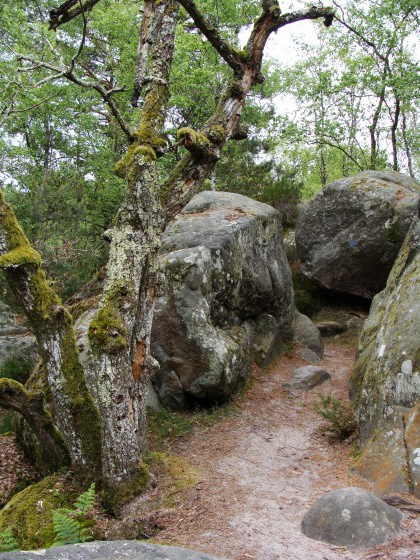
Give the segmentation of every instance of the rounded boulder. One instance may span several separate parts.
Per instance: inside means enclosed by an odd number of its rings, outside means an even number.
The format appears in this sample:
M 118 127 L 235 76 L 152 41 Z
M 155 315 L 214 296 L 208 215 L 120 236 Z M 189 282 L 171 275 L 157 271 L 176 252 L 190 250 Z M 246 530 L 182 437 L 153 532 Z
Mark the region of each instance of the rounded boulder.
M 302 522 L 302 530 L 305 535 L 315 540 L 321 541 L 340 546 L 344 546 L 352 550 L 365 550 L 383 543 L 398 533 L 401 520 L 403 516 L 400 512 L 372 494 L 362 489 L 349 487 L 329 492 L 320 498 L 305 515 Z

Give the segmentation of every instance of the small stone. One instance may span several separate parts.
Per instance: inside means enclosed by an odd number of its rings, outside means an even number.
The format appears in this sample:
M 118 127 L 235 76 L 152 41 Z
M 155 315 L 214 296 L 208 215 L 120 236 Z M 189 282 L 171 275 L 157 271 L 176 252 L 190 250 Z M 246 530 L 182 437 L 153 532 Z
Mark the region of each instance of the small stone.
M 319 385 L 330 379 L 331 377 L 330 373 L 320 367 L 312 365 L 304 366 L 295 370 L 293 379 L 289 382 L 282 385 L 283 387 L 293 389 L 307 390 Z
M 302 348 L 297 351 L 298 356 L 304 360 L 305 361 L 312 364 L 319 364 L 321 360 L 321 359 L 315 352 L 308 348 Z

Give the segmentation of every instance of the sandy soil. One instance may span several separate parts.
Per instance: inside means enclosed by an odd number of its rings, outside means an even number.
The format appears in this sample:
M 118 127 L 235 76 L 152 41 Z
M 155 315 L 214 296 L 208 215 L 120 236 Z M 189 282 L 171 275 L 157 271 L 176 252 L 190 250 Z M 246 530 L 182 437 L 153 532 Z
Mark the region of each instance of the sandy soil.
M 157 537 L 158 542 L 189 547 L 233 560 L 292 560 L 377 559 L 420 559 L 420 519 L 407 515 L 403 524 L 404 528 L 400 538 L 385 546 L 360 554 L 314 541 L 304 536 L 300 530 L 301 519 L 314 501 L 326 492 L 346 486 L 356 486 L 369 489 L 368 484 L 351 473 L 351 443 L 331 444 L 320 430 L 322 419 L 312 411 L 312 405 L 319 395 L 331 393 L 341 398 L 347 399 L 348 378 L 354 359 L 354 352 L 352 348 L 328 344 L 322 364 L 332 375 L 332 380 L 311 391 L 291 393 L 280 386 L 293 376 L 293 369 L 305 364 L 300 359 L 283 357 L 267 372 L 256 370 L 252 389 L 239 401 L 236 413 L 210 427 L 199 427 L 193 436 L 172 450 L 196 467 L 199 474 L 197 484 L 184 493 L 178 505 L 160 516 L 159 525 L 164 528 Z

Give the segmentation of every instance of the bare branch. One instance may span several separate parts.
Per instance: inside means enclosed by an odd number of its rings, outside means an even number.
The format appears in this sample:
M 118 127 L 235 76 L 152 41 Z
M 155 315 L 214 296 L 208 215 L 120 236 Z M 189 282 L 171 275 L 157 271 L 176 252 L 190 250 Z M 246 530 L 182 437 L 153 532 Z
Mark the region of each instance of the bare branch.
M 91 10 L 100 0 L 87 0 L 83 3 L 79 0 L 67 0 L 65 3 L 50 11 L 50 18 L 49 25 L 50 29 L 56 30 L 61 25 L 70 21 L 80 15 L 80 14 Z
M 239 73 L 243 72 L 243 66 L 246 60 L 233 48 L 229 44 L 220 34 L 217 29 L 205 15 L 200 11 L 192 0 L 179 0 L 180 3 L 191 17 L 198 28 L 205 36 L 216 50 L 222 57 L 229 66 L 233 69 L 235 73 Z

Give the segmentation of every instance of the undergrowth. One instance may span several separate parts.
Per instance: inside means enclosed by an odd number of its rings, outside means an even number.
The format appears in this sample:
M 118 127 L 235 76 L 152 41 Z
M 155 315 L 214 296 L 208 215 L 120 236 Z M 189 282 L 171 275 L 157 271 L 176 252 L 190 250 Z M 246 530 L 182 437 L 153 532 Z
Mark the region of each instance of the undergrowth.
M 39 546 L 44 547 L 52 546 L 53 547 L 84 542 L 93 539 L 88 532 L 91 522 L 87 520 L 87 515 L 89 511 L 95 504 L 96 499 L 95 492 L 95 483 L 92 483 L 89 489 L 80 495 L 73 504 L 73 508 L 60 508 L 53 510 L 52 515 L 53 528 L 55 536 L 54 541 L 49 543 L 41 542 Z M 18 540 L 12 527 L 7 527 L 0 532 L 0 553 L 9 552 L 20 548 Z M 41 505 L 44 500 L 40 500 Z
M 12 529 L 9 527 L 4 530 L 0 532 L 0 553 L 8 552 L 11 551 L 18 550 L 19 546 L 18 543 L 14 537 Z
M 72 508 L 63 508 L 53 511 L 53 517 L 54 531 L 56 535 L 52 547 L 85 542 L 92 539 L 86 526 L 86 516 L 88 512 L 95 504 L 95 483 L 92 483 L 89 489 L 78 497 L 74 503 Z
M 346 439 L 357 432 L 358 426 L 355 414 L 352 408 L 347 404 L 330 394 L 324 396 L 320 396 L 318 401 L 313 406 L 314 411 L 322 417 L 326 422 L 326 429 L 333 438 L 341 441 Z

